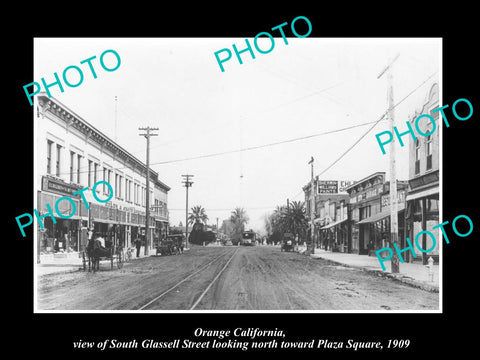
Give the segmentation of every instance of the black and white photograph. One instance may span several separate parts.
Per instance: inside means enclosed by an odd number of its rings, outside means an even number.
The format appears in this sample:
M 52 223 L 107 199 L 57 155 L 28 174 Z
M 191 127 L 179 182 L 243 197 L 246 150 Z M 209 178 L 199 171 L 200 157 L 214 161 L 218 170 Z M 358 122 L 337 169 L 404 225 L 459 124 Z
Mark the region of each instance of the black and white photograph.
M 464 4 L 389 3 L 275 4 L 261 11 L 261 4 L 181 4 L 181 8 L 140 2 L 97 4 L 36 4 L 14 14 L 18 25 L 5 30 L 6 115 L 4 179 L 6 233 L 3 252 L 4 298 L 9 303 L 5 352 L 51 359 L 69 357 L 201 358 L 214 355 L 224 358 L 237 353 L 253 358 L 289 355 L 317 358 L 370 356 L 430 358 L 449 353 L 471 353 L 476 343 L 476 242 L 478 235 L 476 172 L 478 99 L 474 7 Z
M 34 39 L 35 125 L 36 217 L 33 222 L 36 239 L 36 311 L 289 311 L 350 312 L 441 311 L 442 231 L 434 226 L 441 223 L 441 114 L 437 109 L 441 106 L 442 40 L 437 38 L 341 38 L 275 37 L 265 34 L 252 40 L 237 38 L 42 38 Z M 301 17 L 294 24 L 312 25 Z

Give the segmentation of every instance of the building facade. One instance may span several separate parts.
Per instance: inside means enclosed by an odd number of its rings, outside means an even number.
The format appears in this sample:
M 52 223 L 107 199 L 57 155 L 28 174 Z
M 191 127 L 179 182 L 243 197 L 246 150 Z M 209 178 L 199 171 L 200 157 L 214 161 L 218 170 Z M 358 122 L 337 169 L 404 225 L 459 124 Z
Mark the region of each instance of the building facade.
M 367 242 L 368 255 L 372 256 L 376 256 L 376 251 L 386 247 L 393 247 L 391 240 L 391 228 L 390 191 L 390 182 L 385 182 L 382 189 L 377 189 L 380 196 L 380 210 L 370 216 L 359 221 L 358 223 L 362 228 L 359 234 L 363 234 L 364 242 Z M 404 248 L 406 243 L 405 236 L 405 223 L 404 219 L 405 213 L 405 200 L 409 182 L 397 180 L 397 204 L 398 244 L 400 248 Z M 374 200 L 378 201 L 377 196 Z
M 414 128 L 416 118 L 422 114 L 430 114 L 434 118 L 437 128 L 429 137 L 418 136 L 416 141 L 410 141 L 409 148 L 409 187 L 406 199 L 406 232 L 413 245 L 416 234 L 424 230 L 430 231 L 435 236 L 436 244 L 432 249 L 433 241 L 425 232 L 417 241 L 424 250 L 433 249 L 428 254 L 420 251 L 415 245 L 416 259 L 407 251 L 404 257 L 408 261 L 421 260 L 425 265 L 430 255 L 437 263 L 439 256 L 439 245 L 441 241 L 441 231 L 432 228 L 439 223 L 439 165 L 440 160 L 439 149 L 439 135 L 441 123 L 438 112 L 432 114 L 432 110 L 439 108 L 439 84 L 433 84 L 423 104 L 408 120 Z M 424 133 L 429 133 L 432 129 L 432 123 L 425 117 L 419 123 L 420 130 Z
M 319 194 L 316 198 L 316 216 L 314 221 L 316 237 L 317 241 L 315 246 L 323 249 L 341 252 L 349 252 L 351 244 L 349 233 L 348 224 L 349 215 L 348 212 L 348 202 L 349 198 L 348 194 Z
M 36 208 L 43 221 L 43 227 L 37 226 L 37 245 L 39 254 L 54 253 L 70 253 L 81 252 L 85 249 L 89 231 L 102 234 L 105 239 L 105 244 L 128 247 L 138 237 L 146 239 L 146 231 L 150 231 L 150 239 L 154 239 L 168 226 L 168 192 L 170 188 L 159 180 L 156 172 L 150 170 L 150 194 L 146 194 L 146 165 L 60 102 L 41 93 L 36 99 L 37 134 L 36 141 L 36 171 L 37 199 Z M 155 204 L 150 213 L 149 230 L 145 229 L 145 210 L 146 196 L 150 196 L 150 204 Z M 93 185 L 100 181 L 107 181 L 113 191 L 111 195 L 109 185 L 102 183 L 95 188 L 95 196 L 100 199 L 112 199 L 104 203 L 97 201 L 92 191 Z M 74 202 L 59 201 L 56 210 L 49 212 L 63 195 L 70 197 Z M 90 189 L 82 193 L 86 199 L 84 203 L 80 194 L 74 195 L 72 193 L 86 187 Z M 71 214 L 75 210 L 74 215 L 66 220 L 57 214 Z M 155 244 L 152 240 L 147 248 L 153 248 Z
M 349 225 L 349 218 L 348 205 L 349 195 L 344 190 L 354 182 L 350 180 L 321 180 L 316 176 L 313 183 L 314 199 L 314 203 L 312 206 L 311 195 L 311 181 L 302 188 L 305 194 L 306 214 L 309 224 L 309 232 L 311 228 L 311 211 L 314 211 L 314 231 L 313 238 L 315 247 L 327 249 L 334 251 L 345 252 L 350 252 L 351 240 Z
M 383 192 L 383 187 L 385 180 L 385 172 L 377 172 L 345 188 L 349 196 L 350 216 L 351 248 L 349 252 L 364 255 L 369 254 L 372 247 L 372 239 L 374 238 L 369 225 L 368 219 L 370 219 L 381 211 L 381 196 Z

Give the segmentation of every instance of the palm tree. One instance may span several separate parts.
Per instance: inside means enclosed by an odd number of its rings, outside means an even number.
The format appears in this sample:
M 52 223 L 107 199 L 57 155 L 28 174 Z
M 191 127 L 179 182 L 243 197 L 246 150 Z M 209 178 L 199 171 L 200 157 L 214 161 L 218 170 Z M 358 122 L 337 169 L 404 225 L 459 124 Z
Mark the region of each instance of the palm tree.
M 248 216 L 246 213 L 245 209 L 237 207 L 231 214 L 230 219 L 234 227 L 233 232 L 234 237 L 238 237 L 244 230 L 245 224 L 247 224 L 249 220 Z
M 270 221 L 272 225 L 273 230 L 282 233 L 289 233 L 298 234 L 303 237 L 307 228 L 308 223 L 306 217 L 306 211 L 304 202 L 298 201 L 293 201 L 289 207 L 283 206 L 277 206 L 273 213 L 270 216 Z
M 283 221 L 286 228 L 293 233 L 296 234 L 300 233 L 301 235 L 306 230 L 308 223 L 306 216 L 306 211 L 304 202 L 300 201 L 293 201 L 289 207 L 285 210 L 283 217 Z
M 205 210 L 202 206 L 198 205 L 191 208 L 191 212 L 188 217 L 188 221 L 190 225 L 196 223 L 206 224 L 208 220 L 208 216 L 206 214 Z

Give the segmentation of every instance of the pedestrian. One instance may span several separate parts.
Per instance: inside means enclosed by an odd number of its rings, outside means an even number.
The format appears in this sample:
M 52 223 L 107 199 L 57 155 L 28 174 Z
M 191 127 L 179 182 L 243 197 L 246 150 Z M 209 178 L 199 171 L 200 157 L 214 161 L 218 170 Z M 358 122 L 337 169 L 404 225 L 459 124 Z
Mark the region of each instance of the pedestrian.
M 142 243 L 142 242 L 138 236 L 137 235 L 137 239 L 136 237 L 134 244 L 135 242 L 136 250 L 137 250 L 136 255 L 137 258 L 140 257 L 140 251 Z

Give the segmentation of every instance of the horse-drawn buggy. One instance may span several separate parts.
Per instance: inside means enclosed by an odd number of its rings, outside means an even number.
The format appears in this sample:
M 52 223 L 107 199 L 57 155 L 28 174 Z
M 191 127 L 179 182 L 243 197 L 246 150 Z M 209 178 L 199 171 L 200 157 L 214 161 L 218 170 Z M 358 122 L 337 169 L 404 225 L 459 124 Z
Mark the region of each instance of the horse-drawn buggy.
M 89 240 L 89 241 L 85 250 L 83 253 L 83 268 L 85 272 L 88 264 L 88 271 L 95 271 L 99 270 L 100 265 L 100 261 L 110 261 L 110 269 L 113 269 L 115 262 L 118 269 L 120 269 L 123 267 L 124 259 L 123 249 L 121 246 L 117 246 L 113 245 L 109 247 L 104 247 L 101 242 L 98 238 Z
M 164 239 L 157 244 L 156 251 L 156 255 L 162 255 L 160 256 L 171 255 L 177 255 L 183 253 L 183 249 L 184 247 L 183 243 L 185 237 L 181 234 L 175 234 L 173 235 L 168 235 L 166 239 Z

